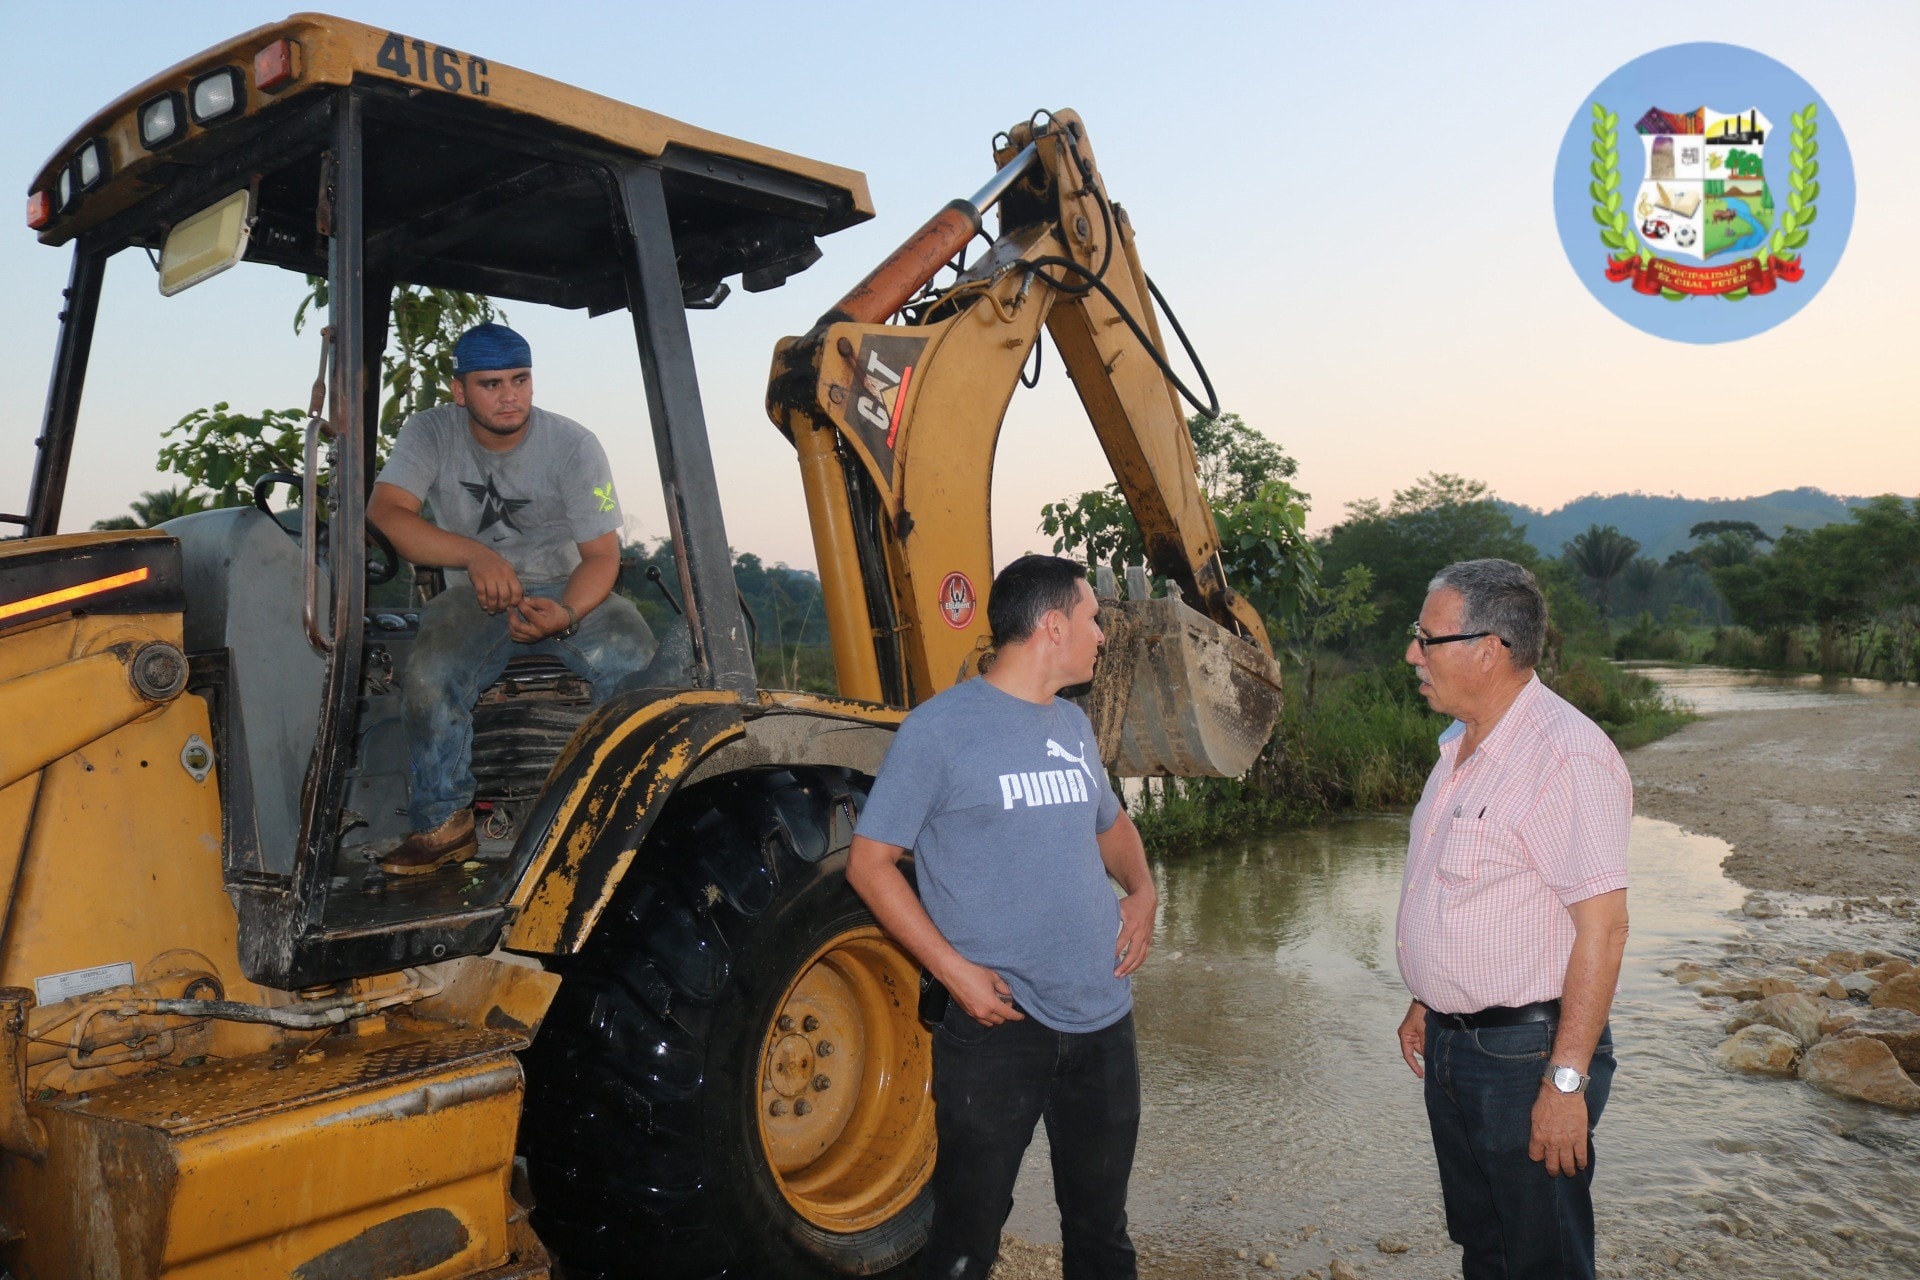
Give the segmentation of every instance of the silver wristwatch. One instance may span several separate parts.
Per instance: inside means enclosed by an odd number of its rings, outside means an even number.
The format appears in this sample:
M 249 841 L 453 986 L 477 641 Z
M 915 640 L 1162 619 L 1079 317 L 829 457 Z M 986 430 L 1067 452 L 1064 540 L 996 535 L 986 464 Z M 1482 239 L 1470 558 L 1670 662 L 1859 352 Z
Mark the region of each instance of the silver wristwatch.
M 1543 1075 L 1543 1079 L 1552 1085 L 1554 1089 L 1563 1094 L 1579 1094 L 1585 1092 L 1591 1077 L 1581 1073 L 1569 1066 L 1554 1064 Z

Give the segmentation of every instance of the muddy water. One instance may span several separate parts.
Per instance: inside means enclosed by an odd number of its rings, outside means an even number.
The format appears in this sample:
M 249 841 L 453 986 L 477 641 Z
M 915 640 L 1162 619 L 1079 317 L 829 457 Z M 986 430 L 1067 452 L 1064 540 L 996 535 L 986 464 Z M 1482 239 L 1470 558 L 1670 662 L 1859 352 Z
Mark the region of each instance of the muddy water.
M 1920 704 L 1920 686 L 1841 676 L 1744 671 L 1710 666 L 1666 666 L 1650 663 L 1623 664 L 1650 678 L 1702 714 L 1774 709 L 1798 706 L 1841 705 L 1862 698 L 1888 699 L 1909 704 Z
M 1154 956 L 1136 983 L 1146 1110 L 1130 1208 L 1146 1277 L 1297 1276 L 1340 1257 L 1369 1277 L 1457 1276 L 1457 1252 L 1446 1238 L 1419 1085 L 1398 1057 L 1393 1032 L 1407 1004 L 1393 960 L 1392 927 L 1407 832 L 1404 815 L 1363 818 L 1185 857 L 1158 868 L 1162 905 Z M 1836 1099 L 1796 1082 L 1727 1076 L 1709 1061 L 1725 1016 L 1661 973 L 1682 959 L 1724 964 L 1736 956 L 1800 955 L 1875 944 L 1911 956 L 1920 946 L 1912 925 L 1893 920 L 1817 918 L 1818 900 L 1789 901 L 1785 918 L 1752 921 L 1738 911 L 1746 893 L 1717 869 L 1728 847 L 1665 823 L 1637 818 L 1631 844 L 1633 931 L 1613 1021 L 1621 1068 L 1597 1140 L 1601 1274 L 1611 1276 L 1916 1277 L 1920 1268 L 1920 1117 Z M 1042 1135 L 1027 1158 L 1008 1230 L 1030 1241 L 1058 1241 Z M 1799 696 L 1848 696 L 1813 688 Z

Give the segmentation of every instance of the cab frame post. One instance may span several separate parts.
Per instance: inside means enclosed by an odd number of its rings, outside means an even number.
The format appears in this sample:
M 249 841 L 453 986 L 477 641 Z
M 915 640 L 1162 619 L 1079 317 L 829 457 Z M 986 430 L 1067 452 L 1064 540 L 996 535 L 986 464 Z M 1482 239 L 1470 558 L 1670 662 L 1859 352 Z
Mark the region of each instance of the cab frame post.
M 670 531 L 677 554 L 682 593 L 697 657 L 711 686 L 751 697 L 757 689 L 757 677 L 737 588 L 699 390 L 661 171 L 653 166 L 633 164 L 614 172 L 616 195 L 628 242 L 626 288 L 643 370 L 647 400 Z
M 69 278 L 59 319 L 60 329 L 28 501 L 25 537 L 45 537 L 57 533 L 105 268 L 105 254 L 97 250 L 90 235 L 75 241 Z

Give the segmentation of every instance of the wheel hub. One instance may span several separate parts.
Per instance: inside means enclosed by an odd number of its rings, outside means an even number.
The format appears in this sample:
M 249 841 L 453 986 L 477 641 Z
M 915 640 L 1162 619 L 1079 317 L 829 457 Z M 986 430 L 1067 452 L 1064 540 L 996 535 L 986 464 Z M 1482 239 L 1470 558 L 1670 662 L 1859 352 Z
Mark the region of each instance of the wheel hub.
M 893 1217 L 919 1193 L 932 1173 L 934 1146 L 930 1042 L 917 1017 L 917 966 L 877 928 L 865 925 L 833 937 L 803 964 L 767 1026 L 762 1041 L 757 1111 L 762 1145 L 780 1191 L 794 1210 L 821 1228 L 843 1232 L 861 1231 Z
M 769 1058 L 766 1083 L 772 1090 L 790 1099 L 810 1090 L 815 1058 L 813 1045 L 800 1035 L 790 1033 L 777 1041 Z

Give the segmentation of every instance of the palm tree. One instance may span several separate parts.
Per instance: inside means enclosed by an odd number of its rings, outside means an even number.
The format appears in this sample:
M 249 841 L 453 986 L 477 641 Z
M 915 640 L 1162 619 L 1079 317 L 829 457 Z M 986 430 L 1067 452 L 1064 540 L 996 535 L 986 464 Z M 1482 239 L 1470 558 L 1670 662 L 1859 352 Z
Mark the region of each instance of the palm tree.
M 182 487 L 142 493 L 139 499 L 130 504 L 132 514 L 110 518 L 96 522 L 92 527 L 96 530 L 107 530 L 151 528 L 172 519 L 207 509 L 208 504 L 205 498 L 192 492 L 189 488 Z
M 1665 569 L 1659 562 L 1649 557 L 1641 557 L 1632 561 L 1620 574 L 1620 580 L 1630 593 L 1629 598 L 1640 609 L 1650 609 Z
M 1623 534 L 1614 526 L 1596 524 L 1563 545 L 1563 556 L 1575 571 L 1592 583 L 1604 631 L 1608 631 L 1609 598 L 1612 583 L 1632 562 L 1640 549 L 1637 541 Z

